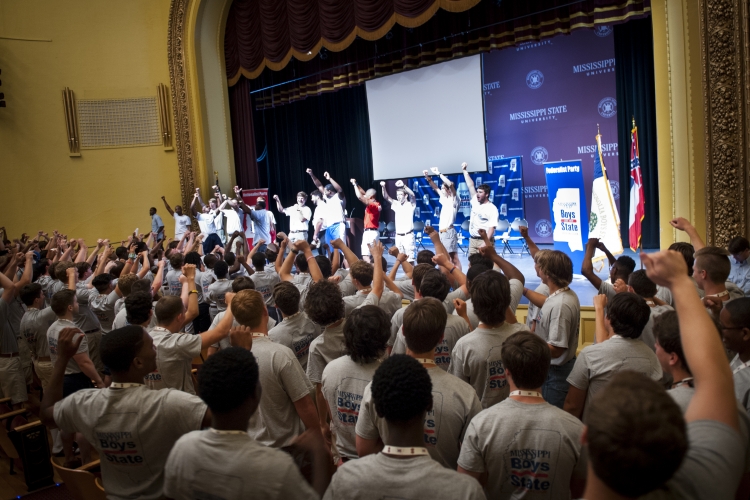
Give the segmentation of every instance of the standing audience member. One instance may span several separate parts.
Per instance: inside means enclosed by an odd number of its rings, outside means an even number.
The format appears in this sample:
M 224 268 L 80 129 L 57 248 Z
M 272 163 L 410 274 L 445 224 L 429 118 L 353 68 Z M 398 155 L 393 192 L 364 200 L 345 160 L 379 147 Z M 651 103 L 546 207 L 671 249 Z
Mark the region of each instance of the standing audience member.
M 750 295 L 750 262 L 747 261 L 750 256 L 750 242 L 747 238 L 740 236 L 735 236 L 729 243 L 727 248 L 732 257 L 731 268 L 730 275 L 728 279 L 740 288 L 746 295 Z
M 746 370 L 750 363 L 750 298 L 739 298 L 726 303 L 719 316 L 719 321 L 721 326 L 723 342 L 728 350 L 737 353 L 730 363 L 730 367 L 733 372 L 733 376 L 735 395 L 739 403 L 750 413 L 750 370 Z
M 310 344 L 317 337 L 321 334 L 321 328 L 310 319 L 305 312 L 299 309 L 300 292 L 291 282 L 282 282 L 274 285 L 273 296 L 277 309 L 281 314 L 283 320 L 269 330 L 269 337 L 272 341 L 290 348 L 304 370 L 307 368 Z

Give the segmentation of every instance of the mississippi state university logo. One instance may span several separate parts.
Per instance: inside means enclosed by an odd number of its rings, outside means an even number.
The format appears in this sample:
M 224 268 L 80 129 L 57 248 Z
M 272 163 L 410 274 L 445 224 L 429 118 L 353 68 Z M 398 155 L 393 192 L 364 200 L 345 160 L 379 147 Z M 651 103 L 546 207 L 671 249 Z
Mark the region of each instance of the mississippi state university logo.
M 617 104 L 615 99 L 610 97 L 606 97 L 600 101 L 598 105 L 598 111 L 601 116 L 605 118 L 610 118 L 615 116 L 617 111 Z
M 531 153 L 531 158 L 533 163 L 537 165 L 541 165 L 548 160 L 548 152 L 545 147 L 540 146 L 533 149 Z
M 615 181 L 609 181 L 610 185 L 610 187 L 614 200 L 619 200 L 620 196 L 620 186 L 619 182 Z
M 552 235 L 552 226 L 550 221 L 545 219 L 541 219 L 536 222 L 535 226 L 535 230 L 538 236 L 546 238 Z
M 600 26 L 596 26 L 594 30 L 596 35 L 600 37 L 605 37 L 611 34 L 613 30 L 611 26 L 607 25 L 598 25 Z
M 526 81 L 528 87 L 532 89 L 537 89 L 541 87 L 544 81 L 544 77 L 542 73 L 538 70 L 534 70 L 527 74 Z

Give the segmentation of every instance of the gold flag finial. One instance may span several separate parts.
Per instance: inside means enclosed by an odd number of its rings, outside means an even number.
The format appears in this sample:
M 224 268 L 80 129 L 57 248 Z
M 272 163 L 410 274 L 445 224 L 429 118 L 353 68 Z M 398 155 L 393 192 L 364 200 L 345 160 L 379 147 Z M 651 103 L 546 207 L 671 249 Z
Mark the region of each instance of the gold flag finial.
M 634 129 L 635 127 L 635 123 L 634 114 L 632 117 L 632 125 Z
M 599 125 L 597 122 L 597 134 L 600 135 L 600 132 Z

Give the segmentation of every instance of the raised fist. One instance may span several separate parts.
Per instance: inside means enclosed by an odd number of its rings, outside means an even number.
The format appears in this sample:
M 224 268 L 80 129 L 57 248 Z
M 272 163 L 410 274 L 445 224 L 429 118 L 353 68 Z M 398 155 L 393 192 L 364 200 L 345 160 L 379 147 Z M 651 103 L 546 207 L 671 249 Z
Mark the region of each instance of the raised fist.
M 440 175 L 439 169 L 436 167 L 432 167 L 431 170 L 434 175 Z
M 385 187 L 386 183 L 385 181 L 380 181 L 380 183 L 381 187 Z
M 461 167 L 462 171 L 466 171 L 468 166 L 469 165 L 465 162 L 464 161 L 461 165 Z
M 308 168 L 304 171 L 308 174 L 312 174 L 313 170 L 312 172 L 312 169 Z
M 428 170 L 423 170 L 423 175 L 427 177 L 428 175 Z
M 524 226 L 519 226 L 519 231 L 522 237 L 524 238 L 528 238 L 528 227 Z
M 324 178 L 330 180 L 330 176 L 329 172 L 325 171 L 327 172 L 324 172 Z
M 357 185 L 357 183 L 356 179 L 352 178 L 353 179 L 350 179 L 351 184 L 355 186 Z
M 273 198 L 278 201 L 279 199 L 278 195 L 273 195 Z
M 398 186 L 399 188 L 404 186 L 404 184 L 402 180 L 398 180 L 398 182 L 397 180 L 395 184 L 397 188 Z

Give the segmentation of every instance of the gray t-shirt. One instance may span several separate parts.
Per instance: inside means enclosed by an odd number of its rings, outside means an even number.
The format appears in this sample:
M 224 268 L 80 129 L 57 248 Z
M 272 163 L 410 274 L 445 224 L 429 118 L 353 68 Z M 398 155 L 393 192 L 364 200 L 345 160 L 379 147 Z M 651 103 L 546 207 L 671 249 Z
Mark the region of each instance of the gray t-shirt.
M 50 357 L 49 345 L 47 339 L 47 332 L 49 328 L 57 319 L 55 313 L 49 307 L 41 310 L 34 308 L 28 308 L 21 322 L 21 333 L 25 338 L 32 350 L 35 358 L 46 357 Z
M 504 323 L 498 327 L 492 328 L 478 328 L 458 341 L 453 351 L 451 363 L 448 372 L 467 382 L 474 388 L 482 403 L 483 408 L 487 408 L 507 398 L 510 391 L 501 357 L 502 346 L 506 339 L 513 334 L 524 329 L 522 324 L 512 324 Z
M 83 389 L 56 403 L 54 407 L 54 420 L 61 430 L 68 432 L 81 432 L 89 443 L 96 449 L 101 460 L 102 482 L 109 499 L 120 500 L 137 498 L 147 500 L 155 500 L 162 497 L 165 465 L 168 455 L 174 444 L 182 435 L 200 429 L 207 407 L 197 396 L 170 389 L 154 391 L 142 386 L 123 389 Z
M 288 347 L 292 350 L 303 369 L 306 370 L 308 362 L 310 343 L 321 334 L 321 328 L 310 319 L 305 312 L 301 311 L 294 315 L 286 317 L 272 328 L 270 328 L 268 334 L 272 341 Z
M 510 279 L 509 282 L 510 287 L 511 299 L 509 306 L 514 314 L 515 314 L 518 306 L 523 295 L 524 284 L 520 280 L 514 279 Z
M 309 347 L 309 357 L 306 369 L 307 376 L 313 384 L 321 383 L 324 369 L 328 363 L 344 355 L 346 350 L 343 332 L 345 321 L 341 321 L 339 324 L 333 327 L 330 326 L 323 329 L 322 334 L 313 339 Z
M 432 458 L 447 468 L 455 471 L 460 450 L 460 444 L 472 418 L 482 410 L 480 401 L 472 387 L 466 383 L 440 369 L 430 366 L 427 370 L 432 382 L 433 409 L 426 414 L 424 429 L 424 442 Z M 378 417 L 372 397 L 370 384 L 365 391 L 356 428 L 356 434 L 365 439 L 373 440 L 379 438 L 388 445 L 389 436 L 387 424 L 384 419 Z
M 480 321 L 474 312 L 473 304 L 471 299 L 465 300 L 466 306 L 466 310 L 467 316 L 471 323 L 471 329 L 474 330 L 479 326 Z M 452 314 L 457 316 L 457 312 L 455 310 Z
M 127 316 L 127 308 L 123 307 L 117 314 L 112 324 L 112 330 L 118 329 L 128 325 Z M 149 330 L 157 326 L 157 320 L 155 312 L 155 303 L 153 303 L 151 318 L 148 326 L 147 327 Z
M 551 360 L 551 365 L 563 365 L 575 356 L 578 340 L 580 317 L 580 304 L 576 293 L 571 290 L 560 291 L 560 289 L 546 300 L 539 314 L 540 318 L 534 332 L 552 346 L 568 349 L 564 354 Z
M 60 332 L 66 328 L 77 328 L 76 324 L 66 319 L 58 319 L 50 326 L 47 332 L 47 338 L 51 361 L 54 365 L 57 360 L 57 346 Z M 69 375 L 74 374 L 83 373 L 76 361 L 71 357 L 69 360 L 65 371 L 65 375 Z M 88 356 L 89 352 L 87 340 L 84 334 L 83 338 L 78 348 L 76 355 L 84 353 Z M 77 340 L 82 333 L 74 336 L 73 341 Z
M 200 335 L 194 335 L 183 333 L 173 333 L 166 329 L 158 326 L 149 330 L 156 352 L 156 359 L 157 369 L 145 377 L 145 384 L 152 389 L 174 388 L 195 395 L 191 372 L 192 366 L 192 359 L 200 355 L 202 346 L 202 339 Z
M 673 304 L 673 300 L 671 292 L 668 288 L 657 285 L 657 292 L 656 297 L 665 302 L 667 305 L 672 306 Z
M 458 464 L 462 469 L 477 473 L 488 473 L 488 480 L 485 490 L 488 498 L 547 498 L 570 499 L 570 479 L 576 469 L 585 477 L 585 461 L 581 459 L 581 436 L 584 426 L 580 421 L 568 413 L 548 403 L 529 404 L 510 399 L 506 400 L 482 412 L 471 421 L 461 448 Z
M 10 354 L 19 352 L 18 341 L 9 321 L 9 305 L 0 297 L 0 353 L 5 354 Z
M 528 306 L 528 310 L 526 323 L 526 327 L 531 331 L 533 326 L 535 329 L 535 323 L 539 321 L 540 317 L 541 308 L 540 308 L 529 302 Z M 534 290 L 537 293 L 548 297 L 550 293 L 549 288 L 546 284 L 542 283 Z
M 349 271 L 344 269 L 338 269 L 334 275 L 337 276 L 341 276 L 342 279 L 339 281 L 338 285 L 343 297 L 354 295 L 357 291 L 357 290 L 351 279 Z
M 225 300 L 226 294 L 232 292 L 232 280 L 220 279 L 208 286 L 208 292 L 206 296 L 211 307 L 215 307 L 220 311 L 225 311 L 227 307 Z
M 79 306 L 79 313 L 75 314 L 73 320 L 77 327 L 84 332 L 91 332 L 99 330 L 101 327 L 100 321 L 91 308 L 91 302 L 99 296 L 98 291 L 93 288 L 89 288 L 82 282 L 78 282 L 76 290 L 76 295 Z
M 661 305 L 657 305 L 650 308 L 650 317 L 639 338 L 643 342 L 652 350 L 655 351 L 655 344 L 656 342 L 653 328 L 656 317 L 668 311 L 674 310 L 671 306 L 667 305 L 663 306 Z
M 577 388 L 587 392 L 583 416 L 585 422 L 592 398 L 607 385 L 614 375 L 621 371 L 629 370 L 642 374 L 658 382 L 662 377 L 662 370 L 659 362 L 654 352 L 643 342 L 638 339 L 631 339 L 614 336 L 604 342 L 585 347 L 578 356 L 571 372 L 567 379 L 568 383 Z
M 353 361 L 350 356 L 343 356 L 330 362 L 323 371 L 321 390 L 330 411 L 332 432 L 336 435 L 335 442 L 339 455 L 352 459 L 358 458 L 356 447 L 356 437 L 355 430 L 365 389 L 371 381 L 375 372 L 380 365 L 379 360 L 366 364 L 360 364 Z
M 99 320 L 103 332 L 107 333 L 112 330 L 112 325 L 116 316 L 115 305 L 120 297 L 116 291 L 113 291 L 106 295 L 102 294 L 98 294 L 90 299 L 90 307 Z
M 437 500 L 484 500 L 485 496 L 479 482 L 473 478 L 445 468 L 429 456 L 421 456 L 405 459 L 392 457 L 380 453 L 347 462 L 337 470 L 323 498 L 325 500 L 420 500 L 424 499 Z
M 181 437 L 171 450 L 164 471 L 164 493 L 166 497 L 176 499 L 223 499 L 250 498 L 260 500 L 318 500 L 318 495 L 305 480 L 290 455 L 282 451 L 262 446 L 247 435 L 235 434 L 224 434 L 211 429 L 203 431 L 193 431 Z
M 435 363 L 440 368 L 447 371 L 451 361 L 452 353 L 457 341 L 470 332 L 468 323 L 461 317 L 452 315 L 448 315 L 443 338 L 439 344 L 435 347 Z M 395 343 L 392 350 L 392 354 L 406 354 L 407 347 L 402 326 L 398 331 Z
M 297 287 L 300 292 L 300 310 L 304 309 L 304 304 L 309 288 L 312 283 L 311 275 L 308 273 L 301 273 L 293 276 L 292 283 Z
M 182 285 L 179 280 L 179 279 L 182 274 L 182 269 L 173 269 L 166 273 L 163 284 L 163 291 L 164 295 L 180 296 L 182 291 Z
M 273 289 L 276 284 L 280 282 L 280 277 L 274 272 L 265 270 L 263 271 L 257 271 L 252 275 L 250 277 L 255 284 L 255 289 L 262 294 L 263 297 L 267 306 L 274 306 Z
M 729 365 L 733 372 L 734 385 L 736 398 L 741 405 L 746 408 L 747 411 L 750 412 L 750 368 L 742 368 L 743 364 L 738 355 L 736 355 Z
M 357 291 L 355 294 L 343 297 L 344 306 L 345 310 L 345 317 L 348 317 L 351 312 L 362 304 L 367 297 L 368 293 L 361 291 Z
M 415 292 L 411 278 L 406 277 L 399 280 L 394 281 L 394 283 L 399 289 L 403 293 L 403 298 L 412 301 L 415 299 Z
M 260 384 L 262 388 L 261 399 L 258 409 L 249 420 L 248 434 L 262 445 L 277 448 L 289 445 L 304 429 L 293 403 L 309 395 L 312 387 L 291 349 L 275 343 L 265 336 L 253 337 L 252 351 L 258 363 Z

